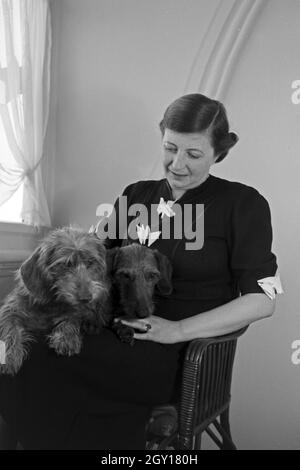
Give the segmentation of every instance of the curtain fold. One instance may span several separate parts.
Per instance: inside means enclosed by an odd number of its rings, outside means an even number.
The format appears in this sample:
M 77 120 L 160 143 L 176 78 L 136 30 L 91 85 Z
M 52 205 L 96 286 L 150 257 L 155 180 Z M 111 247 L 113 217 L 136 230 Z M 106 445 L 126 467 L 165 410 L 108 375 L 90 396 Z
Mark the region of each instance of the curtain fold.
M 41 164 L 43 156 L 43 148 L 49 113 L 50 77 L 51 33 L 50 12 L 48 0 L 0 0 L 0 39 L 2 46 L 0 44 L 0 113 L 4 130 L 11 153 L 11 156 L 1 151 L 0 156 L 0 205 L 10 198 L 23 182 L 24 186 L 24 192 L 21 216 L 24 223 L 36 226 L 50 226 L 51 222 L 42 179 Z

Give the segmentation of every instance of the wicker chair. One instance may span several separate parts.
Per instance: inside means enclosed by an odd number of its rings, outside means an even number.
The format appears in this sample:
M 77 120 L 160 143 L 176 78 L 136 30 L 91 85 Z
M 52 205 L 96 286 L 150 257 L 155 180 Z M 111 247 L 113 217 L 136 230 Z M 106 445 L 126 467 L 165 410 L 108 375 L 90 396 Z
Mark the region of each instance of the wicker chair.
M 182 385 L 180 393 L 180 402 L 175 406 L 173 417 L 177 412 L 178 422 L 170 436 L 159 438 L 151 433 L 156 418 L 152 418 L 152 424 L 148 428 L 148 449 L 163 449 L 172 448 L 182 450 L 190 450 L 201 449 L 201 439 L 204 430 L 221 450 L 237 450 L 232 439 L 229 420 L 229 409 L 231 398 L 230 390 L 235 352 L 238 338 L 246 331 L 248 326 L 238 331 L 224 336 L 212 338 L 194 340 L 189 343 L 185 355 L 183 370 Z M 170 418 L 170 405 L 168 405 L 166 415 Z

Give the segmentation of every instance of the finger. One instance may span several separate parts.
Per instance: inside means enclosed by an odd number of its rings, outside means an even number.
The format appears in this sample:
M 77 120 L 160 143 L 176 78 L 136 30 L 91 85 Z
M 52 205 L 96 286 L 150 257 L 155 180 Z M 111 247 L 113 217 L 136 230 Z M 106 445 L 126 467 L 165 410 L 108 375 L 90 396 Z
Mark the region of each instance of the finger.
M 147 326 L 146 326 L 145 322 L 141 322 L 133 320 L 134 321 L 121 320 L 121 323 L 125 325 L 130 326 L 133 328 L 137 329 L 141 331 L 148 331 L 149 327 Z
M 142 334 L 134 333 L 133 338 L 136 339 L 141 340 L 145 340 L 150 341 L 151 339 L 147 333 L 145 334 L 146 333 Z

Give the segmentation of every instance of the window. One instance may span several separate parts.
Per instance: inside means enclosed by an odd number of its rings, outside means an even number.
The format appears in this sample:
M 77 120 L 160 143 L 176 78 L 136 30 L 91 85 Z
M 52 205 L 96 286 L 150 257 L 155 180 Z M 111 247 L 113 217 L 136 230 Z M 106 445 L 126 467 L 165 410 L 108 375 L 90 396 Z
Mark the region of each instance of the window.
M 51 24 L 49 0 L 0 0 L 0 91 L 2 138 L 2 148 L 0 152 L 0 201 L 1 205 L 7 202 L 12 198 L 10 209 L 6 208 L 4 217 L 8 217 L 7 213 L 17 221 L 19 216 L 16 212 L 13 217 L 11 206 L 15 212 L 18 205 L 14 200 L 22 199 L 22 218 L 25 224 L 34 227 L 51 227 L 51 221 L 43 183 L 41 165 L 43 154 L 44 139 L 48 120 L 50 92 Z M 7 142 L 12 153 L 7 152 Z M 23 196 L 20 187 L 23 183 Z

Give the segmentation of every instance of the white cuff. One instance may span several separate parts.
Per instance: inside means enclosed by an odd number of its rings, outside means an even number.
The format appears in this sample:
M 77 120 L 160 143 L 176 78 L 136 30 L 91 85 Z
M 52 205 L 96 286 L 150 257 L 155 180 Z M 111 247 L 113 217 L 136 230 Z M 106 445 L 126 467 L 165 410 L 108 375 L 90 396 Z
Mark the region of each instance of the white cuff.
M 277 274 L 273 277 L 269 277 L 258 280 L 256 281 L 263 290 L 268 297 L 273 300 L 274 299 L 276 294 L 280 294 L 284 293 L 281 282 L 279 273 Z

